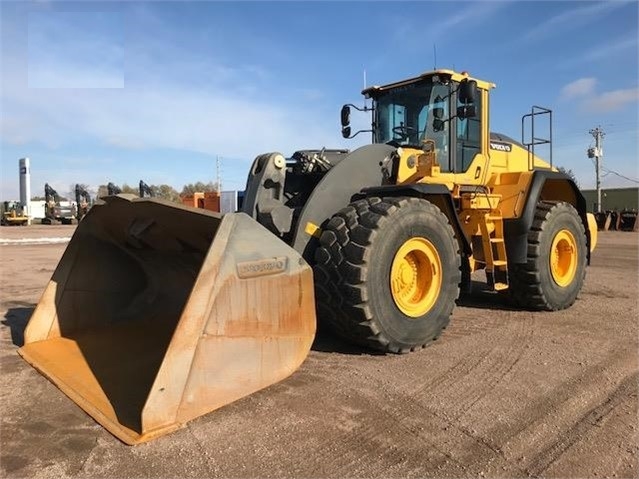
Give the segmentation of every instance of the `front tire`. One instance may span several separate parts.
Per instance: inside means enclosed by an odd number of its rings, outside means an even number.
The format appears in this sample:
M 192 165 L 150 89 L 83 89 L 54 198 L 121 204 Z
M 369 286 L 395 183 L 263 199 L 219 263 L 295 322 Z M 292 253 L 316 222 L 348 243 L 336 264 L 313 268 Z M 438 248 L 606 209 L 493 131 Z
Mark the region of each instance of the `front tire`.
M 575 301 L 583 285 L 586 271 L 587 244 L 584 226 L 576 210 L 571 204 L 564 202 L 539 202 L 533 223 L 528 235 L 528 249 L 527 262 L 523 264 L 513 264 L 510 268 L 510 287 L 511 295 L 517 304 L 525 309 L 555 311 L 570 307 Z
M 334 215 L 327 225 L 320 239 L 320 246 L 316 251 L 315 281 L 319 319 L 346 340 L 385 352 L 404 353 L 424 346 L 438 337 L 447 325 L 459 293 L 461 257 L 454 232 L 446 216 L 433 204 L 423 199 L 408 197 L 382 199 L 373 197 L 355 202 Z

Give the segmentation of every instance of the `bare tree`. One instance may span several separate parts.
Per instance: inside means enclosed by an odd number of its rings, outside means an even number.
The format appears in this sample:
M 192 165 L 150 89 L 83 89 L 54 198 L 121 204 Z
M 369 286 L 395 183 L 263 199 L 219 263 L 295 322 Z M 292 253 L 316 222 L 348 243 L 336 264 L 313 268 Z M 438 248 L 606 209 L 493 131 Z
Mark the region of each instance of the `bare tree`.
M 138 195 L 140 190 L 136 187 L 129 186 L 128 184 L 124 183 L 121 187 L 121 192 L 127 194 L 131 194 Z
M 180 203 L 180 194 L 172 186 L 165 184 L 160 185 L 150 185 L 150 187 L 153 192 L 155 197 L 160 198 L 166 199 L 170 201 L 176 202 Z
M 191 195 L 197 192 L 211 192 L 218 191 L 215 183 L 211 182 L 205 183 L 201 182 L 197 182 L 193 184 L 188 184 L 184 185 L 181 193 L 183 196 L 187 195 Z
M 571 169 L 567 169 L 563 167 L 560 166 L 556 168 L 560 171 L 560 172 L 565 174 L 574 181 L 574 182 L 577 186 L 579 189 L 580 186 L 575 174 L 574 173 Z
M 96 196 L 96 198 L 99 198 L 108 196 L 108 190 L 107 185 L 99 185 Z

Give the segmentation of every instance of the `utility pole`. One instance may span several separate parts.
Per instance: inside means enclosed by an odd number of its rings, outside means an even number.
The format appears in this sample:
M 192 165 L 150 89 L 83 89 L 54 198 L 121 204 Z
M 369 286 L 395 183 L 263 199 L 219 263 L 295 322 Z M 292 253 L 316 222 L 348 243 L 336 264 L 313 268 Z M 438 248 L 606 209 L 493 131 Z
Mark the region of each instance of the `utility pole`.
M 596 189 L 597 197 L 596 212 L 601 213 L 601 195 L 600 172 L 600 163 L 602 155 L 602 141 L 605 134 L 600 126 L 590 130 L 589 133 L 595 138 L 595 148 L 588 148 L 588 158 L 595 158 L 596 178 Z

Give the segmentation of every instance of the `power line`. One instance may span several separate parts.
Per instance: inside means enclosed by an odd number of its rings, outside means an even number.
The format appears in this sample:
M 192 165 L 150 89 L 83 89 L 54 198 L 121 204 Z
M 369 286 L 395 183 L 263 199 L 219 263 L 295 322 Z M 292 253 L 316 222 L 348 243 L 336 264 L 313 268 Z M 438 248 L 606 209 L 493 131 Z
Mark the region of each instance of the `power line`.
M 602 176 L 604 177 L 610 175 L 608 174 L 613 174 L 617 176 L 627 180 L 634 183 L 639 184 L 639 180 L 632 178 L 628 177 L 613 170 L 605 169 L 607 168 L 602 167 L 601 169 L 605 172 L 607 172 Z

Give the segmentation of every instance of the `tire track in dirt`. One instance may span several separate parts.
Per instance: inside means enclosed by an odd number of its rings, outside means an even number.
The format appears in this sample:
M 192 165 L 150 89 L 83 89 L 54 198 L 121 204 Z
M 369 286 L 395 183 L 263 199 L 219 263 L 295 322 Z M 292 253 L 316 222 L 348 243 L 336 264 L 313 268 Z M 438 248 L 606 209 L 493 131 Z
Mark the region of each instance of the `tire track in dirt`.
M 525 469 L 529 476 L 538 477 L 543 475 L 546 470 L 563 455 L 575 444 L 587 436 L 589 431 L 594 428 L 607 416 L 622 404 L 625 400 L 630 398 L 637 393 L 637 386 L 639 378 L 639 373 L 634 373 L 623 380 L 619 386 L 608 395 L 604 401 L 586 413 L 568 430 L 564 432 L 558 440 L 544 449 L 533 458 Z
M 602 378 L 606 371 L 620 371 L 624 369 L 623 364 L 627 362 L 629 351 L 620 350 L 610 356 L 603 361 L 588 367 L 579 374 L 571 377 L 549 393 L 527 404 L 525 408 L 521 408 L 513 418 L 513 422 L 519 426 L 514 428 L 508 425 L 504 425 L 493 428 L 490 432 L 491 437 L 502 437 L 507 442 L 512 441 L 526 433 L 539 423 L 547 420 L 547 414 L 556 412 L 563 404 L 587 391 L 587 385 L 596 382 L 596 378 Z
M 486 333 L 484 332 L 498 328 L 508 323 L 508 319 L 500 318 L 493 315 L 482 317 L 479 319 L 475 317 L 470 317 L 468 311 L 463 311 L 461 317 L 454 317 L 457 310 L 456 308 L 453 313 L 453 317 L 450 324 L 441 336 L 442 340 L 450 339 L 452 340 L 464 338 L 471 336 Z M 473 315 L 477 312 L 473 310 Z
M 493 443 L 499 444 L 509 467 L 515 465 L 521 469 L 522 475 L 526 475 L 525 471 L 529 466 L 533 472 L 541 467 L 533 464 L 542 464 L 541 460 L 533 459 L 543 454 L 537 451 L 555 451 L 556 444 L 562 444 L 563 438 L 587 412 L 592 409 L 593 401 L 589 385 L 597 382 L 601 383 L 600 378 L 605 377 L 607 372 L 618 372 L 625 371 L 633 376 L 636 385 L 636 368 L 628 366 L 629 351 L 618 351 L 603 361 L 582 371 L 543 396 L 522 404 L 521 408 L 509 415 L 507 422 L 501 422 L 496 426 L 483 432 L 483 437 L 490 438 Z M 474 456 L 473 467 L 480 471 L 490 467 L 492 461 L 490 457 Z M 551 459 L 546 468 L 557 459 Z M 581 426 L 580 432 L 588 430 Z M 613 392 L 607 396 L 614 396 Z M 557 453 L 557 458 L 562 454 Z
M 486 349 L 475 349 L 432 381 L 413 392 L 406 392 L 384 377 L 371 378 L 371 382 L 381 382 L 384 386 L 374 391 L 370 399 L 384 406 L 376 406 L 382 413 L 391 417 L 407 431 L 414 436 L 420 434 L 416 425 L 406 424 L 408 418 L 429 418 L 424 422 L 430 425 L 428 442 L 447 446 L 441 449 L 447 452 L 446 459 L 457 464 L 460 471 L 476 457 L 489 458 L 505 464 L 506 459 L 500 446 L 487 438 L 493 436 L 480 436 L 466 427 L 458 420 L 484 398 L 516 368 L 534 334 L 532 322 L 528 317 L 509 326 L 502 334 L 514 333 L 506 349 L 501 351 L 498 347 L 490 347 Z M 433 401 L 443 396 L 450 396 L 452 400 L 447 402 L 448 408 L 443 412 L 441 407 L 433 406 Z M 481 378 L 476 378 L 478 370 Z
M 526 350 L 526 346 L 530 344 L 534 335 L 533 321 L 528 319 L 518 321 L 515 334 L 503 353 L 494 348 L 486 361 L 482 364 L 483 368 L 479 377 L 475 374 L 471 380 L 476 386 L 466 388 L 467 393 L 460 396 L 453 411 L 453 418 L 459 419 L 472 409 L 475 405 L 493 391 L 498 384 L 505 380 L 508 375 L 513 371 L 521 359 Z
M 520 320 L 514 325 L 505 323 L 508 327 L 504 334 L 508 334 L 514 329 L 512 337 L 505 351 L 494 347 L 473 350 L 450 368 L 416 391 L 411 393 L 406 392 L 395 394 L 390 393 L 397 385 L 386 380 L 384 375 L 376 375 L 362 382 L 372 384 L 383 382 L 384 400 L 379 400 L 380 390 L 376 389 L 369 395 L 368 407 L 376 410 L 375 417 L 384 419 L 380 427 L 388 426 L 401 429 L 407 437 L 414 439 L 418 438 L 425 446 L 439 450 L 447 461 L 459 463 L 460 458 L 494 456 L 503 456 L 502 450 L 498 446 L 466 429 L 456 420 L 462 416 L 484 397 L 515 368 L 524 353 L 526 344 L 532 339 L 533 329 L 529 320 Z M 436 409 L 426 406 L 443 394 L 455 397 L 454 407 L 450 414 L 443 414 Z M 466 321 L 464 327 L 457 336 L 481 335 L 494 328 L 495 322 L 484 323 L 481 328 L 475 327 L 471 321 Z M 429 438 L 425 438 L 419 424 L 413 424 L 405 418 L 427 418 L 425 423 L 430 425 Z M 350 384 L 349 385 L 361 394 L 367 388 Z M 451 453 L 437 445 L 443 443 L 455 450 Z M 344 441 L 350 444 L 352 440 L 341 436 L 337 441 Z M 476 379 L 479 370 L 482 379 Z M 344 463 L 343 467 L 351 466 L 351 463 Z M 361 429 L 356 439 L 361 438 Z M 340 391 L 346 386 L 340 385 Z
M 331 390 L 344 391 L 359 395 L 356 402 L 377 420 L 382 431 L 387 428 L 400 431 L 397 440 L 420 445 L 422 449 L 429 448 L 437 450 L 442 456 L 437 463 L 446 462 L 453 463 L 457 470 L 462 471 L 464 462 L 468 461 L 473 457 L 504 456 L 500 448 L 488 440 L 473 433 L 457 422 L 429 407 L 432 394 L 450 389 L 450 383 L 454 385 L 459 379 L 469 375 L 474 378 L 473 371 L 484 362 L 487 377 L 504 356 L 513 358 L 499 368 L 495 377 L 476 394 L 471 396 L 464 411 L 473 405 L 478 396 L 483 397 L 514 368 L 523 353 L 523 346 L 531 337 L 531 329 L 526 321 L 520 321 L 515 328 L 515 336 L 519 340 L 513 342 L 505 353 L 494 348 L 481 350 L 475 355 L 467 355 L 460 361 L 416 393 L 412 393 L 405 391 L 411 384 L 397 384 L 389 380 L 386 374 L 366 374 L 355 383 L 345 384 L 334 376 L 329 380 L 334 383 Z M 358 429 L 354 438 L 341 435 L 335 442 L 348 444 L 361 440 L 362 430 Z M 373 442 L 378 442 L 380 429 L 376 426 L 373 431 L 369 427 L 364 434 L 373 438 Z M 343 472 L 353 465 L 352 461 L 340 463 Z M 376 448 L 370 453 L 371 449 L 369 445 L 365 450 L 369 456 L 375 456 Z M 487 361 L 492 354 L 497 356 Z
M 356 404 L 362 413 L 358 421 L 366 423 L 332 437 L 331 442 L 314 449 L 312 467 L 323 467 L 324 475 L 338 475 L 364 467 L 372 474 L 380 470 L 384 470 L 398 458 L 393 444 L 411 444 L 411 448 L 402 447 L 404 453 L 415 454 L 415 465 L 423 461 L 424 450 L 434 450 L 440 455 L 439 459 L 430 458 L 432 467 L 448 461 L 448 466 L 462 471 L 464 462 L 477 455 L 483 457 L 501 455 L 500 448 L 424 405 L 424 397 L 418 397 L 404 390 L 411 384 L 397 384 L 389 380 L 382 361 L 378 361 L 380 365 L 376 372 L 359 371 L 357 376 L 348 378 L 348 383 L 339 375 L 335 375 L 331 365 L 312 364 L 313 373 L 322 375 L 322 381 L 314 384 L 312 388 L 320 395 L 326 390 L 338 391 L 339 396 L 347 398 L 347 403 Z M 491 349 L 480 351 L 478 356 L 467 355 L 453 367 L 460 374 L 472 374 L 473 368 L 491 353 Z M 346 455 L 337 459 L 328 471 L 322 459 L 336 448 L 347 451 Z M 450 375 L 450 369 L 437 378 L 440 382 Z M 423 475 L 427 469 L 419 467 L 417 475 Z M 314 396 L 315 392 L 306 390 L 303 394 Z M 518 325 L 517 331 L 527 329 L 522 325 Z M 362 465 L 362 456 L 369 458 Z M 321 462 L 315 465 L 317 458 Z M 356 450 L 355 456 L 350 455 Z
M 533 321 L 528 319 L 512 321 L 506 329 L 502 331 L 502 335 L 507 334 L 514 328 L 513 334 L 505 350 L 499 348 L 500 341 L 489 341 L 484 344 L 495 344 L 495 346 L 479 350 L 475 348 L 473 352 L 463 357 L 459 362 L 413 394 L 413 399 L 427 403 L 440 400 L 449 396 L 446 412 L 456 419 L 460 418 L 469 411 L 511 373 L 526 350 L 526 346 L 531 342 L 534 334 Z
M 397 389 L 394 384 L 385 380 L 383 385 L 371 395 L 369 404 L 374 401 L 373 408 L 377 410 L 376 417 L 384 415 L 389 417 L 404 431 L 409 433 L 402 438 L 403 442 L 419 436 L 425 445 L 431 444 L 444 453 L 444 457 L 435 464 L 431 464 L 429 470 L 435 470 L 445 462 L 452 463 L 446 465 L 447 470 L 455 469 L 457 476 L 462 476 L 474 457 L 488 458 L 492 461 L 496 460 L 503 464 L 507 463 L 500 447 L 484 437 L 480 436 L 469 430 L 457 421 L 441 414 L 437 408 L 432 408 L 421 399 Z M 421 476 L 426 471 L 422 469 Z
M 268 395 L 272 402 L 257 414 L 261 417 L 270 416 L 269 410 L 276 411 L 280 418 L 273 420 L 270 437 L 294 434 L 298 439 L 291 442 L 291 447 L 286 455 L 270 457 L 268 466 L 270 471 L 280 471 L 280 476 L 287 473 L 299 477 L 371 477 L 379 472 L 399 468 L 405 470 L 404 462 L 424 473 L 429 464 L 447 460 L 454 463 L 453 458 L 435 442 L 431 441 L 424 431 L 406 424 L 400 418 L 377 405 L 378 400 L 362 393 L 370 384 L 370 377 L 360 377 L 355 382 L 345 383 L 341 376 L 333 374 L 329 377 L 314 376 L 312 383 L 306 378 L 292 389 L 285 387 L 286 381 L 272 388 Z M 253 438 L 255 448 L 267 452 L 272 445 L 269 436 L 261 435 Z M 191 425 L 190 431 L 197 439 L 210 441 L 205 429 Z M 226 444 L 234 449 L 244 447 L 239 438 Z M 320 400 L 323 407 L 315 407 L 314 402 Z M 260 418 L 254 426 L 260 429 Z M 256 395 L 255 400 L 264 403 Z M 287 404 L 285 409 L 278 404 Z
M 336 408 L 336 414 L 332 416 L 337 434 L 327 435 L 330 439 L 313 448 L 313 454 L 305 457 L 305 469 L 317 472 L 319 477 L 340 477 L 356 475 L 369 476 L 377 471 L 386 470 L 403 462 L 412 462 L 416 465 L 437 462 L 442 458 L 455 462 L 454 458 L 426 435 L 417 427 L 405 423 L 405 418 L 380 405 L 377 398 L 371 398 L 362 393 L 364 385 L 348 386 L 337 381 L 335 385 L 317 384 L 314 388 L 318 396 L 328 388 L 339 392 L 333 400 Z M 310 394 L 315 394 L 311 389 Z

